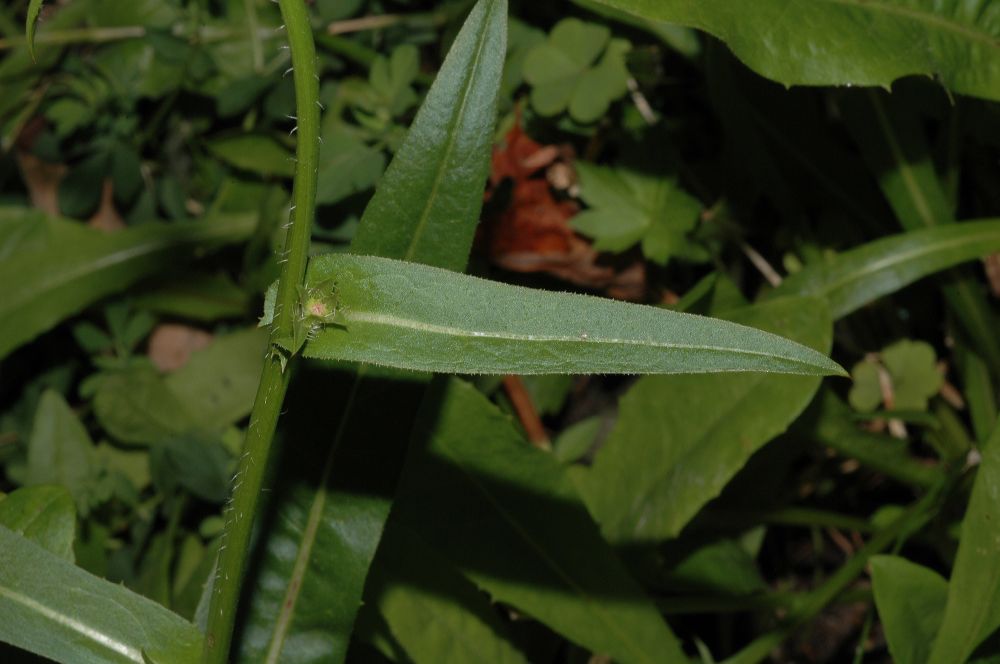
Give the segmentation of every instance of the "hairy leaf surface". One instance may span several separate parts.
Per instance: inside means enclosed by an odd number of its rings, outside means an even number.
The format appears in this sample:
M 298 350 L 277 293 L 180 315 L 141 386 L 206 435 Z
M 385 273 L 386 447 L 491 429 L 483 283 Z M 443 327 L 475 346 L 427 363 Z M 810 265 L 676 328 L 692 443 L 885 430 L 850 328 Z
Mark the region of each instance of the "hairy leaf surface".
M 692 373 L 754 371 L 817 375 L 842 373 L 839 367 L 822 354 L 778 336 L 733 323 L 643 306 L 586 296 L 527 289 L 471 277 L 431 267 L 372 257 L 327 255 L 312 262 L 308 284 L 335 291 L 343 323 L 323 326 L 304 351 L 310 357 L 364 362 L 407 369 L 453 373 Z
M 156 661 L 183 662 L 197 661 L 201 646 L 201 635 L 194 626 L 160 605 L 125 588 L 92 575 L 0 525 L 0 639 L 24 649 L 66 664 L 146 663 L 145 655 Z

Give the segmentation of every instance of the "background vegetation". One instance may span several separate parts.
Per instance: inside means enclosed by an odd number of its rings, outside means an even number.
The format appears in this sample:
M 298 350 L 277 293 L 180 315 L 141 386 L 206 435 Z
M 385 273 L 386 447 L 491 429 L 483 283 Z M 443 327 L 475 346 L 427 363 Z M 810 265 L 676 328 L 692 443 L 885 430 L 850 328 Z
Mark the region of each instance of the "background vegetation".
M 216 564 L 239 460 L 266 476 L 259 508 L 234 501 L 229 521 L 257 522 L 233 633 L 233 662 L 514 662 L 985 662 L 1000 659 L 1000 450 L 996 389 L 1000 374 L 997 302 L 1000 290 L 1000 2 L 856 2 L 597 0 L 551 3 L 487 0 L 318 0 L 305 4 L 316 47 L 317 105 L 297 101 L 284 9 L 263 0 L 67 0 L 0 7 L 0 598 L 0 659 L 76 662 L 193 662 L 216 634 L 209 611 L 214 586 L 240 593 L 240 573 Z M 310 276 L 282 282 L 303 308 L 288 334 L 267 334 L 283 295 L 265 296 L 291 255 L 285 233 L 303 196 L 301 135 L 319 134 Z M 269 362 L 289 390 L 273 453 L 247 457 L 244 443 L 261 376 Z M 388 259 L 402 259 L 536 289 L 578 292 L 657 307 L 652 309 L 510 289 Z M 667 311 L 708 315 L 781 335 L 851 368 L 849 381 L 807 348 Z M 677 340 L 722 348 L 684 357 L 659 352 Z M 669 372 L 737 369 L 803 374 Z M 475 345 L 454 330 L 497 340 Z M 524 335 L 551 339 L 540 351 Z

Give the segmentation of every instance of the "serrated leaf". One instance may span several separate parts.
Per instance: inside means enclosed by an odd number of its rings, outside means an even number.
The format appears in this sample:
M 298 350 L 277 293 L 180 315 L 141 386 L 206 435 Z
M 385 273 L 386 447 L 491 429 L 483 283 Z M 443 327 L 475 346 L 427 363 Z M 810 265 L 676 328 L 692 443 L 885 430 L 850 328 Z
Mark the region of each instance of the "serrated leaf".
M 73 551 L 73 543 L 76 525 L 76 513 L 72 496 L 64 486 L 35 486 L 18 489 L 5 497 L 0 497 L 0 525 L 44 548 L 59 557 L 72 562 L 74 558 Z
M 752 375 L 740 376 L 650 376 L 641 378 L 620 401 L 618 422 L 588 471 L 580 468 L 576 478 L 585 499 L 606 537 L 615 542 L 641 542 L 675 537 L 708 501 L 714 498 L 760 447 L 785 430 L 808 404 L 820 383 L 819 378 Z M 790 298 L 757 305 L 726 314 L 734 320 L 787 335 L 813 348 L 824 350 L 830 347 L 833 326 L 821 300 Z M 760 403 L 770 404 L 761 410 Z
M 935 77 L 955 92 L 1000 100 L 1000 48 L 996 39 L 1000 29 L 1000 14 L 991 10 L 991 0 L 976 0 L 964 3 L 941 3 L 936 0 L 884 0 L 877 2 L 830 0 L 766 0 L 756 3 L 747 11 L 734 12 L 729 0 L 596 0 L 601 3 L 644 18 L 703 29 L 724 41 L 742 61 L 760 74 L 786 85 L 862 85 L 888 87 L 898 78 L 916 73 Z
M 0 264 L 0 283 L 4 283 L 5 293 L 0 302 L 0 358 L 34 337 L 101 298 L 124 289 L 141 279 L 195 257 L 214 247 L 247 239 L 253 230 L 257 219 L 248 215 L 220 217 L 187 223 L 161 224 L 152 223 L 113 233 L 103 233 L 69 221 L 52 218 L 31 210 L 8 208 L 0 211 L 0 238 L 4 235 L 3 228 L 27 217 L 40 227 L 41 239 L 34 240 L 32 249 L 9 255 Z
M 158 604 L 127 589 L 94 576 L 0 525 L 0 613 L 5 617 L 0 623 L 0 639 L 23 649 L 65 664 L 120 664 L 124 662 L 144 664 L 144 654 L 165 662 L 197 662 L 201 648 L 201 635 L 194 626 Z
M 686 662 L 679 644 L 638 584 L 629 576 L 607 543 L 603 541 L 562 466 L 551 456 L 527 445 L 508 419 L 471 385 L 460 380 L 440 378 L 436 383 L 437 397 L 425 412 L 417 432 L 426 436 L 426 445 L 413 449 L 394 510 L 399 520 L 497 600 L 510 604 L 592 651 L 605 654 L 620 662 Z
M 1000 421 L 982 449 L 982 461 L 977 472 L 967 510 L 962 525 L 959 545 L 949 583 L 947 599 L 942 623 L 928 660 L 929 664 L 949 664 L 953 662 L 964 662 L 973 652 L 977 646 L 1000 626 L 1000 540 L 996 532 L 1000 511 Z
M 699 201 L 681 189 L 675 180 L 668 177 L 597 166 L 578 161 L 575 165 L 580 181 L 581 197 L 591 208 L 575 215 L 570 222 L 574 229 L 595 239 L 595 249 L 620 252 L 641 241 L 644 254 L 650 260 L 662 265 L 688 245 L 686 234 L 695 228 L 701 206 Z
M 897 556 L 880 555 L 872 558 L 870 563 L 875 602 L 893 660 L 898 664 L 925 664 L 928 660 L 934 638 L 941 624 L 948 590 L 948 582 L 934 571 Z
M 1000 250 L 1000 220 L 981 220 L 917 230 L 880 239 L 842 253 L 828 262 L 810 265 L 785 279 L 779 287 L 770 292 L 769 297 L 794 294 L 820 296 L 827 300 L 836 320 L 885 295 L 890 294 L 922 278 L 956 265 Z
M 755 371 L 818 375 L 841 374 L 843 370 L 822 354 L 781 337 L 729 322 L 587 296 L 526 289 L 459 274 L 437 268 L 387 259 L 329 254 L 311 262 L 308 284 L 334 284 L 344 323 L 321 327 L 304 349 L 307 357 L 362 362 L 412 370 L 451 373 L 508 373 L 531 374 L 576 373 L 700 373 L 730 371 Z

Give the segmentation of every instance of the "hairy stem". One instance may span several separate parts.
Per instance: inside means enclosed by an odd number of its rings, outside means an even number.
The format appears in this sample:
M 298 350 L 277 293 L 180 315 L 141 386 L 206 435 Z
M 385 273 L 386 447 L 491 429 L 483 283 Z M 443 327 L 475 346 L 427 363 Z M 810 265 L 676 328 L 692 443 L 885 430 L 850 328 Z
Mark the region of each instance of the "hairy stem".
M 228 661 L 242 583 L 249 554 L 251 534 L 273 439 L 291 373 L 287 357 L 277 344 L 278 340 L 292 338 L 299 314 L 298 291 L 304 279 L 308 255 L 311 222 L 314 215 L 317 165 L 319 154 L 319 91 L 315 48 L 304 0 L 280 0 L 280 9 L 286 26 L 294 71 L 298 129 L 297 163 L 289 225 L 281 259 L 282 267 L 278 284 L 275 315 L 271 330 L 271 351 L 265 364 L 251 416 L 243 454 L 235 480 L 233 496 L 227 511 L 214 589 L 210 605 L 203 657 L 204 664 L 221 664 Z

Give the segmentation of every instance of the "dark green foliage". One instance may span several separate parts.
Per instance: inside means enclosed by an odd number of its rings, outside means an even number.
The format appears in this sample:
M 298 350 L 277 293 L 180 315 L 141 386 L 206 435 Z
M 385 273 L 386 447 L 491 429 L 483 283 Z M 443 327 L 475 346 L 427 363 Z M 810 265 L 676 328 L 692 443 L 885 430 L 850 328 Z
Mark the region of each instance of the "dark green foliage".
M 1000 3 L 671 0 L 580 0 L 567 4 L 498 0 L 69 0 L 20 0 L 0 11 L 0 658 L 44 657 L 62 662 L 336 662 L 493 663 L 846 661 L 927 664 L 996 661 L 1000 654 L 1000 342 L 996 300 L 1000 291 Z

